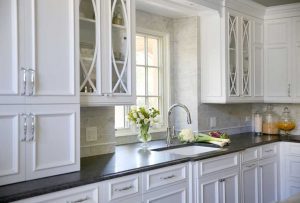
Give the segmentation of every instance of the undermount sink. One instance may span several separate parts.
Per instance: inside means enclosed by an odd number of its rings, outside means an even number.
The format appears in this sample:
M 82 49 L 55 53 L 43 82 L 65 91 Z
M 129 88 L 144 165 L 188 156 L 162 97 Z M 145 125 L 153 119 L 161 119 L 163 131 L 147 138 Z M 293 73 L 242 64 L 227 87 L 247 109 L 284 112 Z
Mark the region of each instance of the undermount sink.
M 172 154 L 182 155 L 187 156 L 193 156 L 199 154 L 215 151 L 220 150 L 220 148 L 209 147 L 199 146 L 185 146 L 187 147 L 182 147 L 178 148 L 170 149 L 162 151 L 161 152 Z

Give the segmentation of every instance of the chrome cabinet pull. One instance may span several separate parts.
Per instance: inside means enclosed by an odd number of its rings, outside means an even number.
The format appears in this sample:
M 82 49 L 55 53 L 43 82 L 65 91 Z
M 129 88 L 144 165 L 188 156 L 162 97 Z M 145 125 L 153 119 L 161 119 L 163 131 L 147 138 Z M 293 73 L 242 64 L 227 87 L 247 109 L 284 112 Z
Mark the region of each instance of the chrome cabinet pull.
M 33 69 L 28 69 L 28 70 L 31 74 L 30 75 L 31 89 L 30 94 L 29 92 L 29 96 L 31 96 L 35 95 L 35 70 Z
M 166 180 L 171 179 L 177 176 L 173 175 L 171 175 L 169 176 L 159 178 L 162 180 Z
M 26 78 L 28 69 L 26 68 L 21 68 L 21 69 L 23 72 L 23 91 L 21 93 L 22 96 L 25 96 L 26 94 L 27 86 L 27 82 Z
M 102 92 L 101 96 L 102 94 L 102 96 L 111 97 L 113 96 L 113 93 L 108 93 Z
M 224 182 L 226 180 L 224 179 L 220 179 L 219 182 Z
M 288 84 L 288 96 L 291 97 L 291 84 Z
M 23 139 L 22 137 L 21 142 L 25 142 L 27 138 L 27 116 L 29 115 L 25 114 L 21 114 L 21 115 L 23 118 Z
M 129 190 L 135 187 L 132 185 L 119 189 L 116 189 L 114 190 L 120 192 Z
M 268 149 L 270 150 L 265 150 L 265 152 L 273 152 L 273 149 Z
M 73 201 L 68 201 L 65 203 L 79 203 L 84 202 L 89 200 L 90 199 L 87 195 L 87 197 Z
M 35 141 L 35 115 L 31 113 L 29 115 L 31 118 L 31 137 L 27 140 L 31 142 L 34 141 Z

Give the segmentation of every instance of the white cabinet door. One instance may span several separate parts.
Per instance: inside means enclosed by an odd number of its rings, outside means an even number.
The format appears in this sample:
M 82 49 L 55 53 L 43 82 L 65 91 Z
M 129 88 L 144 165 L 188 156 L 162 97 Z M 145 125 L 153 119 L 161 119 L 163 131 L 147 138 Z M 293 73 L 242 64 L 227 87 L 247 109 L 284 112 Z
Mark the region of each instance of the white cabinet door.
M 300 100 L 300 83 L 299 79 L 300 71 L 300 19 L 298 16 L 297 18 L 293 18 L 292 31 L 293 41 L 292 46 L 293 60 L 293 69 L 294 67 L 293 76 L 293 91 L 295 95 L 295 99 L 299 104 Z
M 80 127 L 79 114 L 80 110 L 79 105 L 73 104 L 75 105 L 37 105 L 30 107 L 27 111 L 29 118 L 29 129 L 26 148 L 26 179 L 34 179 L 42 177 L 60 174 L 79 170 L 79 160 L 80 156 L 79 149 L 79 125 Z
M 26 126 L 24 126 L 26 120 L 20 115 L 25 112 L 24 106 L 5 106 L 1 105 L 0 108 L 0 161 L 0 185 L 3 185 L 11 183 L 25 180 L 25 141 L 24 137 L 26 133 Z
M 247 164 L 244 164 L 242 167 L 241 173 L 242 181 L 242 202 L 245 203 L 257 203 L 259 202 L 258 191 L 258 163 L 256 162 L 251 162 Z
M 264 91 L 264 83 L 263 85 L 264 79 L 264 54 L 263 50 L 264 44 L 264 37 L 263 22 L 256 19 L 253 22 L 253 32 L 252 30 L 253 37 L 252 52 L 253 50 L 252 57 L 252 75 L 251 79 L 252 83 L 252 90 L 255 101 L 263 101 Z
M 27 102 L 39 104 L 46 103 L 79 103 L 79 98 L 78 65 L 79 61 L 77 52 L 78 48 L 77 37 L 78 29 L 75 22 L 77 18 L 77 5 L 78 1 L 70 0 L 45 0 L 41 1 L 35 0 L 26 0 L 26 44 L 25 65 L 28 69 L 28 84 L 29 90 L 28 94 L 33 96 L 27 96 Z
M 184 183 L 177 184 L 172 186 L 169 186 L 165 188 L 154 192 L 146 193 L 143 198 L 143 202 L 148 203 L 187 203 L 189 202 L 188 197 L 188 185 L 185 181 Z
M 291 68 L 290 59 L 291 55 L 290 50 L 290 32 L 291 24 L 289 19 L 279 19 L 277 20 L 270 20 L 265 23 L 265 73 L 264 71 L 265 81 L 264 85 L 265 89 L 265 102 L 292 102 L 291 76 Z
M 23 81 L 24 73 L 19 66 L 21 62 L 19 56 L 22 51 L 19 41 L 24 37 L 21 35 L 17 35 L 22 31 L 18 30 L 24 25 L 20 23 L 19 19 L 22 19 L 22 15 L 18 15 L 18 10 L 22 8 L 21 1 L 13 0 L 0 0 L 0 62 L 1 66 L 0 83 L 0 104 L 20 104 L 25 102 L 25 98 L 21 95 L 24 94 L 24 90 L 25 86 Z
M 259 165 L 260 185 L 260 202 L 263 203 L 269 203 L 276 202 L 278 199 L 278 190 L 277 163 L 276 156 L 275 158 L 271 158 L 262 160 Z
M 220 199 L 221 201 L 219 202 L 226 203 L 239 203 L 239 180 L 238 176 L 239 176 L 238 172 L 233 172 L 235 173 L 224 175 L 223 178 L 219 181 L 220 183 L 220 192 L 221 190 Z
M 197 192 L 196 197 L 197 195 L 197 202 L 202 203 L 208 203 L 206 202 L 215 203 L 219 203 L 220 201 L 220 197 L 219 199 L 220 194 L 219 181 L 222 180 L 218 177 L 214 177 L 216 178 L 206 178 L 208 179 L 200 178 L 198 181 Z

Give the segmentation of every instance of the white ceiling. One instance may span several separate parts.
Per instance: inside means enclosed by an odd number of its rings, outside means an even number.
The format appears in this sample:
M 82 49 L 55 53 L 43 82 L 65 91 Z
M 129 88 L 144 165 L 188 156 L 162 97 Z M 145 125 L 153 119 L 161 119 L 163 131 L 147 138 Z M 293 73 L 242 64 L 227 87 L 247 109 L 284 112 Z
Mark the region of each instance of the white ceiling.
M 273 6 L 281 5 L 286 4 L 288 4 L 300 2 L 300 0 L 252 0 L 254 1 L 268 7 Z
M 189 5 L 184 6 L 181 4 L 176 4 L 176 2 L 172 0 L 163 0 L 165 1 L 157 0 L 136 0 L 136 8 L 143 11 L 171 18 L 179 18 L 189 16 L 196 16 L 199 12 L 201 9 L 201 7 L 194 8 L 191 6 L 187 6 Z

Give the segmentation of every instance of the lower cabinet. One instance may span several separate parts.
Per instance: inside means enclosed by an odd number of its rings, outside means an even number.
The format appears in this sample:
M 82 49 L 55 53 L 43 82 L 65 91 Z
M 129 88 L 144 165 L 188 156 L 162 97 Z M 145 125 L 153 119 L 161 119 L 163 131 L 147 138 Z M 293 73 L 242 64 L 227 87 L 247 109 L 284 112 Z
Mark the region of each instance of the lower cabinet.
M 0 106 L 0 154 L 5 154 L 7 155 L 0 159 L 0 185 L 2 185 L 49 176 L 61 174 L 80 170 L 79 136 L 80 116 L 79 104 L 70 104 L 68 105 L 28 105 L 6 106 Z
M 258 171 L 259 171 L 258 167 L 258 163 L 256 160 L 255 162 L 251 162 L 246 164 L 243 164 L 241 169 L 242 187 L 242 202 L 245 203 L 259 203 L 259 179 L 258 175 L 259 175 Z
M 240 193 L 239 184 L 239 153 L 233 153 L 226 155 L 200 161 L 194 164 L 193 171 L 194 190 L 193 190 L 195 202 L 200 203 L 239 203 L 239 191 Z
M 260 202 L 263 203 L 268 203 L 277 202 L 278 200 L 278 192 L 279 194 L 278 187 L 278 175 L 277 171 L 278 171 L 277 157 L 273 157 L 275 158 L 270 158 L 260 161 L 259 168 L 259 173 L 260 189 L 259 187 L 260 195 Z
M 243 162 L 241 166 L 241 177 L 242 193 L 241 191 L 242 199 L 241 197 L 243 203 L 270 203 L 278 201 L 278 195 L 279 191 L 278 184 L 278 160 L 277 156 L 278 146 L 277 144 L 269 144 L 261 147 L 251 148 L 246 150 L 241 153 L 242 157 L 241 158 Z
M 282 194 L 284 198 L 287 198 L 298 193 L 300 193 L 300 143 L 291 143 L 285 142 L 287 143 L 281 143 L 281 167 L 281 185 L 285 185 L 282 189 Z
M 92 185 L 87 185 L 74 188 L 57 192 L 52 193 L 35 197 L 18 201 L 14 202 L 17 203 L 99 203 L 99 191 L 98 184 L 90 184 Z
M 201 203 L 205 203 L 209 202 L 214 203 L 239 203 L 239 173 L 238 169 L 234 169 L 233 171 L 227 172 L 221 172 L 217 174 L 213 175 L 210 175 L 207 177 L 200 178 L 198 181 L 197 193 L 198 199 L 197 197 L 197 202 Z
M 133 174 L 135 175 L 126 176 L 105 181 L 100 183 L 101 196 L 101 202 L 106 203 L 117 203 L 122 202 L 127 203 L 138 202 L 142 202 L 142 191 L 141 174 Z
M 188 193 L 188 184 L 184 182 L 185 183 L 180 183 L 175 185 L 169 186 L 168 187 L 157 191 L 146 193 L 143 197 L 143 203 L 187 203 L 189 202 Z

